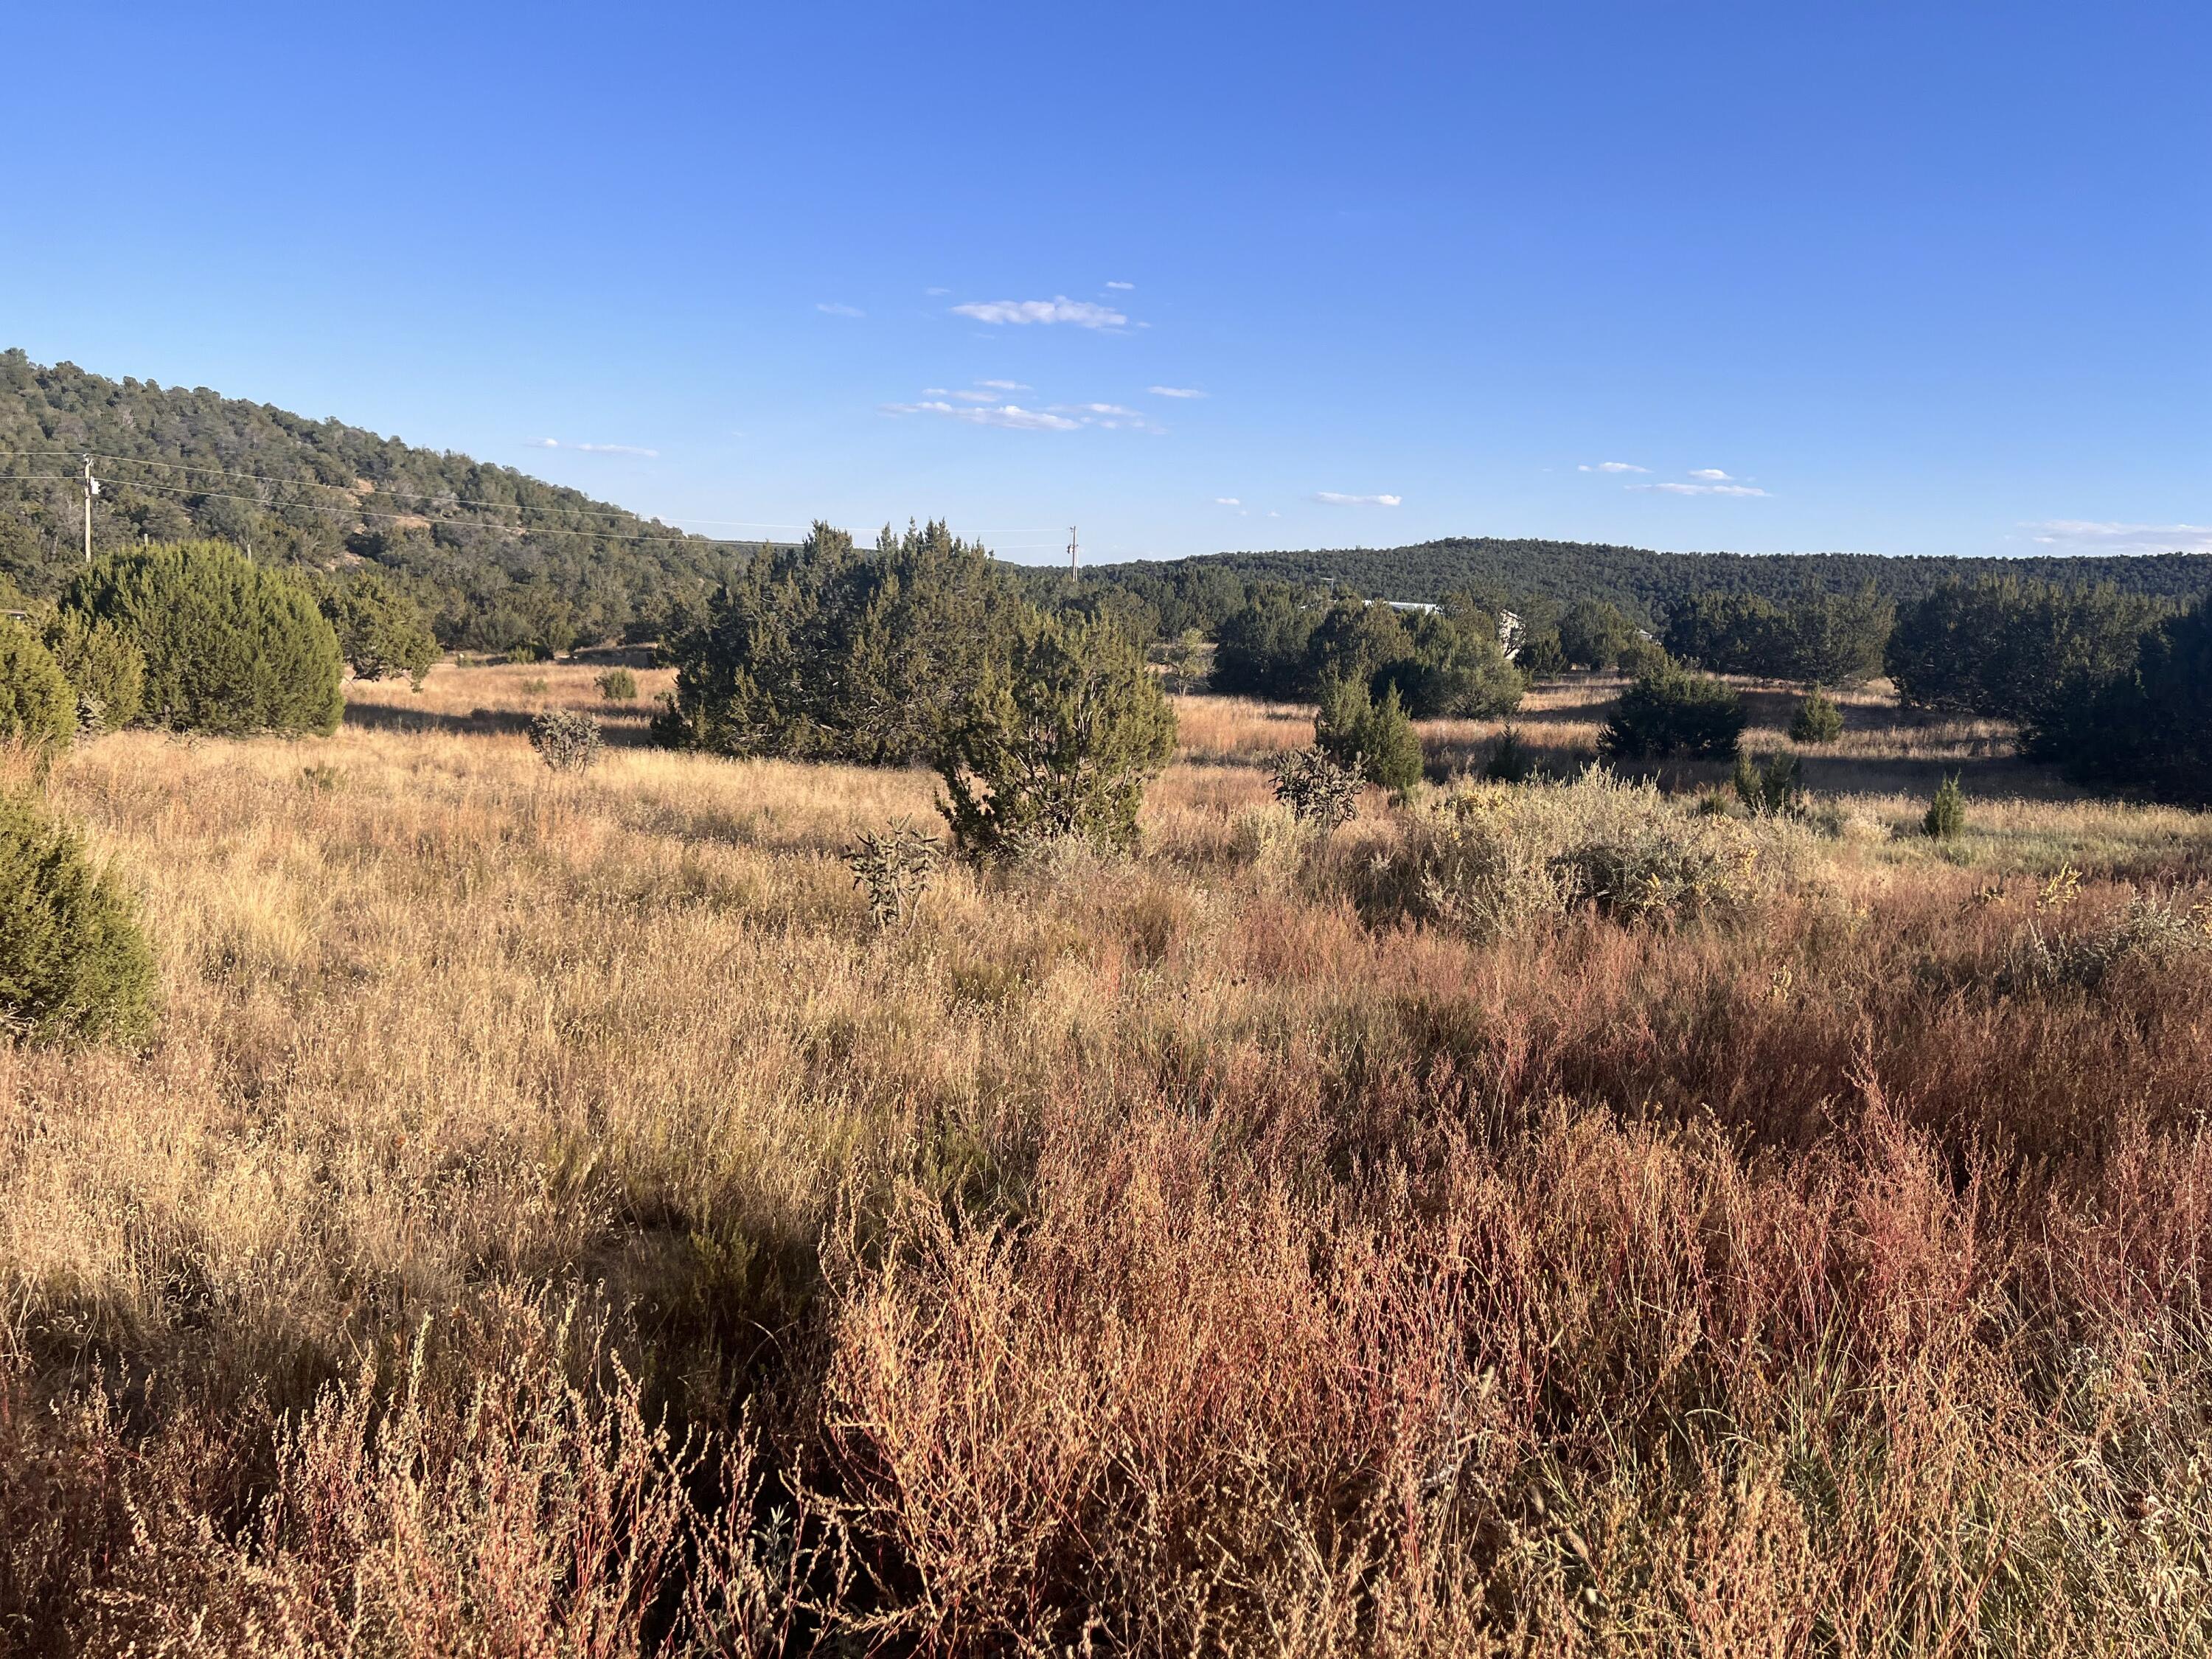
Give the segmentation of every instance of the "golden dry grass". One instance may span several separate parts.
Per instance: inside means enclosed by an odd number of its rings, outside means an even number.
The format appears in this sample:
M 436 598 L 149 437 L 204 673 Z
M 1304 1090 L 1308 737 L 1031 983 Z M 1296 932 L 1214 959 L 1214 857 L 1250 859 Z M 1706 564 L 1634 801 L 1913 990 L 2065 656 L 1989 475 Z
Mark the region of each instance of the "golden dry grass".
M 1141 860 L 939 877 L 911 930 L 878 934 L 840 854 L 857 830 L 931 812 L 927 775 L 670 756 L 637 744 L 659 673 L 627 711 L 601 705 L 587 667 L 439 668 L 423 690 L 356 686 L 347 726 L 325 743 L 112 738 L 76 754 L 52 787 L 141 895 L 165 990 L 161 1036 L 143 1054 L 0 1048 L 0 1651 L 122 1653 L 779 1651 L 820 1641 L 903 1651 L 1852 1653 L 2204 1651 L 2212 1615 L 2212 1340 L 2199 1292 L 2212 1235 L 2212 964 L 2199 953 L 2130 962 L 2094 988 L 2006 989 L 2022 929 L 2090 936 L 2144 892 L 2185 913 L 2212 890 L 2206 818 L 2076 801 L 1976 728 L 1901 732 L 1853 698 L 1806 876 L 1741 926 L 1621 927 L 1586 917 L 1486 943 L 1360 908 L 1405 830 L 1380 804 L 1321 852 L 1289 834 L 1257 762 L 1310 736 L 1304 712 L 1184 698 L 1185 757 L 1152 793 Z M 608 758 L 578 779 L 548 774 L 523 733 L 547 702 L 609 717 Z M 1940 769 L 1971 769 L 1972 830 L 1951 850 L 1904 834 Z M 1595 687 L 1534 697 L 1521 726 L 1561 757 L 1595 736 Z M 1496 727 L 1432 730 L 1433 750 L 1479 757 Z

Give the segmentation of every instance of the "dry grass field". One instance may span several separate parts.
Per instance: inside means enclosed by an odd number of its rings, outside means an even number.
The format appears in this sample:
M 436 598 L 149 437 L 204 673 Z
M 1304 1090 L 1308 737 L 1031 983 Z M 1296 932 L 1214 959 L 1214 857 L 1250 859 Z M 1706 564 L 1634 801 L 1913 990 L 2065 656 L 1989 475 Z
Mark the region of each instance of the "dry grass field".
M 1757 894 L 1726 914 L 1632 920 L 1590 909 L 1476 933 L 1388 900 L 1436 817 L 1380 799 L 1325 846 L 1293 834 L 1256 762 L 1310 735 L 1299 711 L 1182 699 L 1183 757 L 1152 792 L 1140 859 L 939 875 L 910 927 L 878 931 L 841 855 L 859 831 L 932 815 L 928 775 L 676 757 L 644 746 L 645 702 L 602 707 L 587 666 L 439 668 L 424 688 L 361 686 L 331 740 L 188 742 L 131 732 L 82 749 L 47 786 L 141 896 L 163 984 L 161 1035 L 143 1054 L 0 1048 L 0 1653 L 550 1655 L 676 1653 L 1837 1655 L 2212 1651 L 2212 818 L 2077 801 L 1980 726 L 1899 726 L 1878 696 L 1850 699 L 1844 740 L 1808 761 L 1808 821 L 1739 826 Z M 1595 740 L 1602 684 L 1547 690 L 1516 723 L 1562 772 Z M 539 765 L 523 731 L 547 704 L 608 714 L 606 760 L 574 778 Z M 1940 774 L 1963 775 L 1971 826 L 1948 848 L 1912 833 Z M 1480 765 L 1498 726 L 1453 722 L 1424 733 L 1443 765 Z M 1789 698 L 1753 692 L 1763 727 L 1786 723 Z

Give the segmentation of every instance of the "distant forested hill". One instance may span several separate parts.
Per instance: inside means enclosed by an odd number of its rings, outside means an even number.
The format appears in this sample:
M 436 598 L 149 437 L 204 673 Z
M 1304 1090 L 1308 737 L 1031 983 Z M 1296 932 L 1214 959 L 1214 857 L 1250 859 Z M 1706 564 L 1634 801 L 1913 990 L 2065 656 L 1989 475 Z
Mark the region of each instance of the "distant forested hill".
M 422 602 L 447 646 L 498 650 L 529 644 L 556 647 L 658 635 L 672 611 L 694 610 L 750 550 L 693 536 L 515 471 L 208 392 L 103 378 L 64 363 L 45 368 L 15 349 L 0 354 L 0 574 L 33 597 L 53 592 L 82 559 L 80 453 L 91 452 L 102 488 L 94 516 L 94 550 L 140 541 L 216 536 L 249 547 L 255 557 L 326 568 L 365 560 L 388 572 Z
M 1701 592 L 1741 592 L 1783 600 L 1813 592 L 1848 592 L 1869 581 L 1891 598 L 1906 603 L 1951 578 L 2010 574 L 2074 585 L 2112 584 L 2125 592 L 2172 599 L 2192 598 L 2212 589 L 2212 555 L 2085 557 L 1953 558 L 1838 554 L 1784 555 L 1674 554 L 1611 544 L 1486 538 L 1446 539 L 1395 549 L 1220 554 L 1170 562 L 1103 567 L 1096 574 L 1171 616 L 1181 613 L 1176 598 L 1206 593 L 1196 609 L 1212 611 L 1235 589 L 1259 580 L 1358 590 L 1367 597 L 1434 602 L 1454 589 L 1472 589 L 1490 601 L 1525 607 L 1547 599 L 1562 605 L 1583 598 L 1609 600 L 1649 623 L 1657 623 L 1669 606 Z

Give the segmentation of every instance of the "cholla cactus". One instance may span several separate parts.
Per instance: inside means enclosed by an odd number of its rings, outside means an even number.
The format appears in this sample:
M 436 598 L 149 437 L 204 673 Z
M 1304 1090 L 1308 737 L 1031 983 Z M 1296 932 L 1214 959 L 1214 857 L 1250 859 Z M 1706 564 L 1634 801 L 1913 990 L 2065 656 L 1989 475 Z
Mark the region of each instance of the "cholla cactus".
M 1273 764 L 1274 794 L 1300 823 L 1317 825 L 1326 833 L 1356 817 L 1361 779 L 1358 773 L 1339 764 L 1316 748 L 1298 750 L 1285 755 Z
M 910 922 L 933 874 L 939 854 L 939 842 L 903 818 L 881 833 L 862 833 L 845 855 L 858 886 L 867 895 L 871 916 L 880 929 Z
M 580 772 L 597 763 L 601 748 L 601 727 L 596 717 L 568 710 L 546 710 L 532 720 L 529 739 L 548 767 L 557 772 Z

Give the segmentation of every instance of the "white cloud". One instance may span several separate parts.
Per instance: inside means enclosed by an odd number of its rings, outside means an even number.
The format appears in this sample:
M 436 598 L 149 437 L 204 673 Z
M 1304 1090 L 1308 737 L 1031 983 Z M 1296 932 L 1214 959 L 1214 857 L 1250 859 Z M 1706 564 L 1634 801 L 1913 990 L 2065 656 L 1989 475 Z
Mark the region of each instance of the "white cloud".
M 1329 491 L 1316 492 L 1313 499 L 1320 503 L 1341 506 L 1367 506 L 1395 507 L 1401 504 L 1402 497 L 1391 494 L 1349 494 Z
M 1732 476 L 1719 469 L 1697 469 L 1691 471 L 1688 476 L 1693 478 L 1711 482 L 1729 482 Z
M 952 290 L 943 287 L 933 286 L 925 289 L 924 293 L 927 297 L 941 297 L 949 294 Z
M 1147 391 L 1152 395 L 1175 399 L 1197 399 L 1205 398 L 1207 394 L 1200 389 L 1156 386 L 1148 386 Z
M 2135 555 L 2172 552 L 2212 553 L 2212 526 L 2182 524 L 2156 525 L 2105 521 L 2048 520 L 2022 524 L 2035 542 L 2059 552 L 2080 554 Z
M 951 307 L 952 313 L 992 325 L 1070 324 L 1094 330 L 1127 325 L 1129 318 L 1116 309 L 1087 301 L 1073 301 L 1062 295 L 1049 301 L 999 301 L 966 303 Z
M 1119 417 L 1140 420 L 1146 418 L 1141 412 L 1119 405 L 1103 403 L 1090 403 L 1079 404 L 1054 406 L 1061 409 L 1106 416 Z
M 1578 465 L 1577 470 L 1587 472 L 1593 471 L 1609 474 L 1647 472 L 1648 469 L 1638 465 L 1614 461 L 1605 461 L 1593 465 L 1586 464 Z
M 1134 284 L 1127 282 L 1109 280 L 1104 285 L 1108 289 L 1125 291 L 1134 289 Z
M 1016 429 L 1062 431 L 1076 429 L 1082 422 L 1048 411 L 1030 410 L 1012 404 L 988 407 L 964 406 L 942 401 L 927 401 L 915 404 L 884 404 L 884 411 L 896 414 L 928 413 L 944 416 L 975 424 Z
M 1226 507 L 1237 507 L 1243 505 L 1240 498 L 1230 497 L 1215 498 L 1215 504 Z
M 1766 497 L 1769 493 L 1762 489 L 1738 483 L 1687 483 L 1674 482 L 1662 482 L 1650 484 L 1632 484 L 1626 487 L 1632 489 L 1661 492 L 1683 495 L 1714 495 L 1740 497 Z
M 865 312 L 859 308 L 840 302 L 817 302 L 817 311 L 830 315 L 847 318 L 860 318 L 866 315 Z
M 1027 391 L 1032 388 L 1026 384 L 1006 380 L 981 380 L 976 383 L 981 386 L 997 391 L 1009 392 Z
M 658 450 L 628 445 L 582 442 L 566 442 L 548 437 L 527 441 L 530 447 L 579 453 L 658 459 Z

